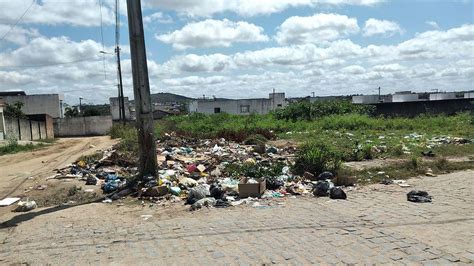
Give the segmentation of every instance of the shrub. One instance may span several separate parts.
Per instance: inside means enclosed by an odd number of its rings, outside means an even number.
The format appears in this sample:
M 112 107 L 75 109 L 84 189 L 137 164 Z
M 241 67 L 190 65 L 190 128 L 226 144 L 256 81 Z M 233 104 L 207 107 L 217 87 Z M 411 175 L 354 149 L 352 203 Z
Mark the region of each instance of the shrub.
M 274 112 L 274 116 L 278 119 L 287 120 L 312 120 L 323 117 L 333 115 L 358 114 L 364 114 L 369 115 L 373 113 L 375 107 L 368 105 L 358 105 L 354 104 L 349 101 L 345 100 L 335 100 L 331 101 L 326 101 L 310 103 L 311 102 L 305 101 L 299 102 L 291 104 L 285 108 L 278 110 Z
M 110 130 L 109 135 L 114 139 L 120 138 L 121 142 L 117 146 L 119 150 L 131 152 L 138 152 L 138 137 L 136 128 L 130 125 L 115 124 Z
M 419 169 L 421 162 L 420 158 L 416 157 L 417 156 L 412 156 L 410 160 L 410 165 L 412 169 L 417 170 Z
M 293 168 L 294 173 L 302 175 L 306 171 L 318 175 L 325 171 L 336 172 L 338 171 L 341 165 L 341 155 L 330 146 L 324 143 L 320 142 L 310 142 L 304 144 L 297 153 L 296 156 L 295 164 Z

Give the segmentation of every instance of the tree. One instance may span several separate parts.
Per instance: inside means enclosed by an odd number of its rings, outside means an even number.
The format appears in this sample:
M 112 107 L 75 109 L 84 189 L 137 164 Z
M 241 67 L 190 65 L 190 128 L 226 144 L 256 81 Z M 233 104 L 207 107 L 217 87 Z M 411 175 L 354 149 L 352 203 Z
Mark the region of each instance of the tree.
M 12 118 L 26 118 L 26 116 L 24 112 L 22 110 L 23 105 L 24 107 L 24 103 L 19 101 L 18 101 L 13 104 L 6 104 L 4 112 L 5 117 Z
M 78 107 L 66 107 L 65 110 L 65 117 L 68 118 L 77 117 L 79 116 L 79 112 L 77 108 Z
M 99 116 L 101 115 L 101 111 L 99 109 L 95 108 L 89 108 L 83 111 L 83 115 L 84 117 L 93 116 Z

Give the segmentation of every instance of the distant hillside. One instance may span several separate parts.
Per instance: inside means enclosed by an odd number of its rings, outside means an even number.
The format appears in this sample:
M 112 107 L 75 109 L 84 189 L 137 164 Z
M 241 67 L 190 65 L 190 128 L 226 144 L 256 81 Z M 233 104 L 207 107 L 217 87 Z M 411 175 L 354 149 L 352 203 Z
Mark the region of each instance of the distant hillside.
M 191 98 L 180 95 L 169 93 L 154 93 L 156 94 L 151 94 L 151 99 L 153 103 L 170 103 L 174 102 L 179 103 L 185 103 L 195 99 Z

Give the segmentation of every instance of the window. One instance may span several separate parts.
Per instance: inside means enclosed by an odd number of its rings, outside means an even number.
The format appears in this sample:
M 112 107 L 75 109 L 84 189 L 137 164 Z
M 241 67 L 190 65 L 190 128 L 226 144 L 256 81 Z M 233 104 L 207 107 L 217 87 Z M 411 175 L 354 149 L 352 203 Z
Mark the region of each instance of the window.
M 221 113 L 221 108 L 220 107 L 216 107 L 215 109 L 214 107 L 214 113 Z
M 282 104 L 278 104 L 277 107 L 282 107 Z
M 240 108 L 240 112 L 243 113 L 250 113 L 250 105 L 241 105 Z

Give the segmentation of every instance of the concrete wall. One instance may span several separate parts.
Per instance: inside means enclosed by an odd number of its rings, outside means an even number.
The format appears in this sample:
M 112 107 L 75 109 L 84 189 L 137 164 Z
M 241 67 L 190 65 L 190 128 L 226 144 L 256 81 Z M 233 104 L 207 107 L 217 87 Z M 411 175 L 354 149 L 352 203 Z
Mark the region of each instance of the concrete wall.
M 419 99 L 419 98 L 418 94 L 394 94 L 392 97 L 392 102 L 405 102 L 418 101 Z
M 284 93 L 269 94 L 271 96 L 267 99 L 250 99 L 228 100 L 198 100 L 190 103 L 188 108 L 190 112 L 196 112 L 208 114 L 221 113 L 237 114 L 242 115 L 247 115 L 253 113 L 262 114 L 266 114 L 273 110 L 287 106 Z
M 32 95 L 6 96 L 2 97 L 5 103 L 12 104 L 19 101 L 25 103 L 22 109 L 24 113 L 28 115 L 41 114 L 47 114 L 54 118 L 59 118 L 63 117 L 64 112 L 63 105 L 64 96 L 59 94 L 46 94 L 42 95 Z
M 13 138 L 19 140 L 36 140 L 54 138 L 54 134 L 47 134 L 48 130 L 47 121 L 38 121 L 26 119 L 6 118 L 5 121 L 5 139 Z
M 457 99 L 453 100 L 442 100 L 432 101 L 410 102 L 384 103 L 376 104 L 376 115 L 392 116 L 413 117 L 417 116 L 421 114 L 434 114 L 432 115 L 440 114 L 453 115 L 460 112 L 467 112 L 474 113 L 474 100 L 470 99 Z
M 112 118 L 115 121 L 120 120 L 120 112 L 119 114 L 120 108 L 120 102 L 118 97 L 113 97 L 109 99 Z M 128 97 L 124 97 L 125 113 L 126 120 L 130 120 L 130 109 L 129 107 L 130 105 Z
M 112 116 L 94 116 L 90 117 L 79 117 L 63 119 L 54 119 L 54 134 L 56 137 L 83 136 L 93 136 L 106 135 L 109 130 L 112 126 Z
M 431 102 L 432 101 L 441 100 L 445 100 L 456 99 L 456 93 L 433 93 L 435 94 L 430 94 L 429 98 Z
M 357 96 L 353 96 L 352 98 L 352 102 L 356 104 L 363 104 L 378 103 L 379 101 L 379 95 L 359 95 Z

